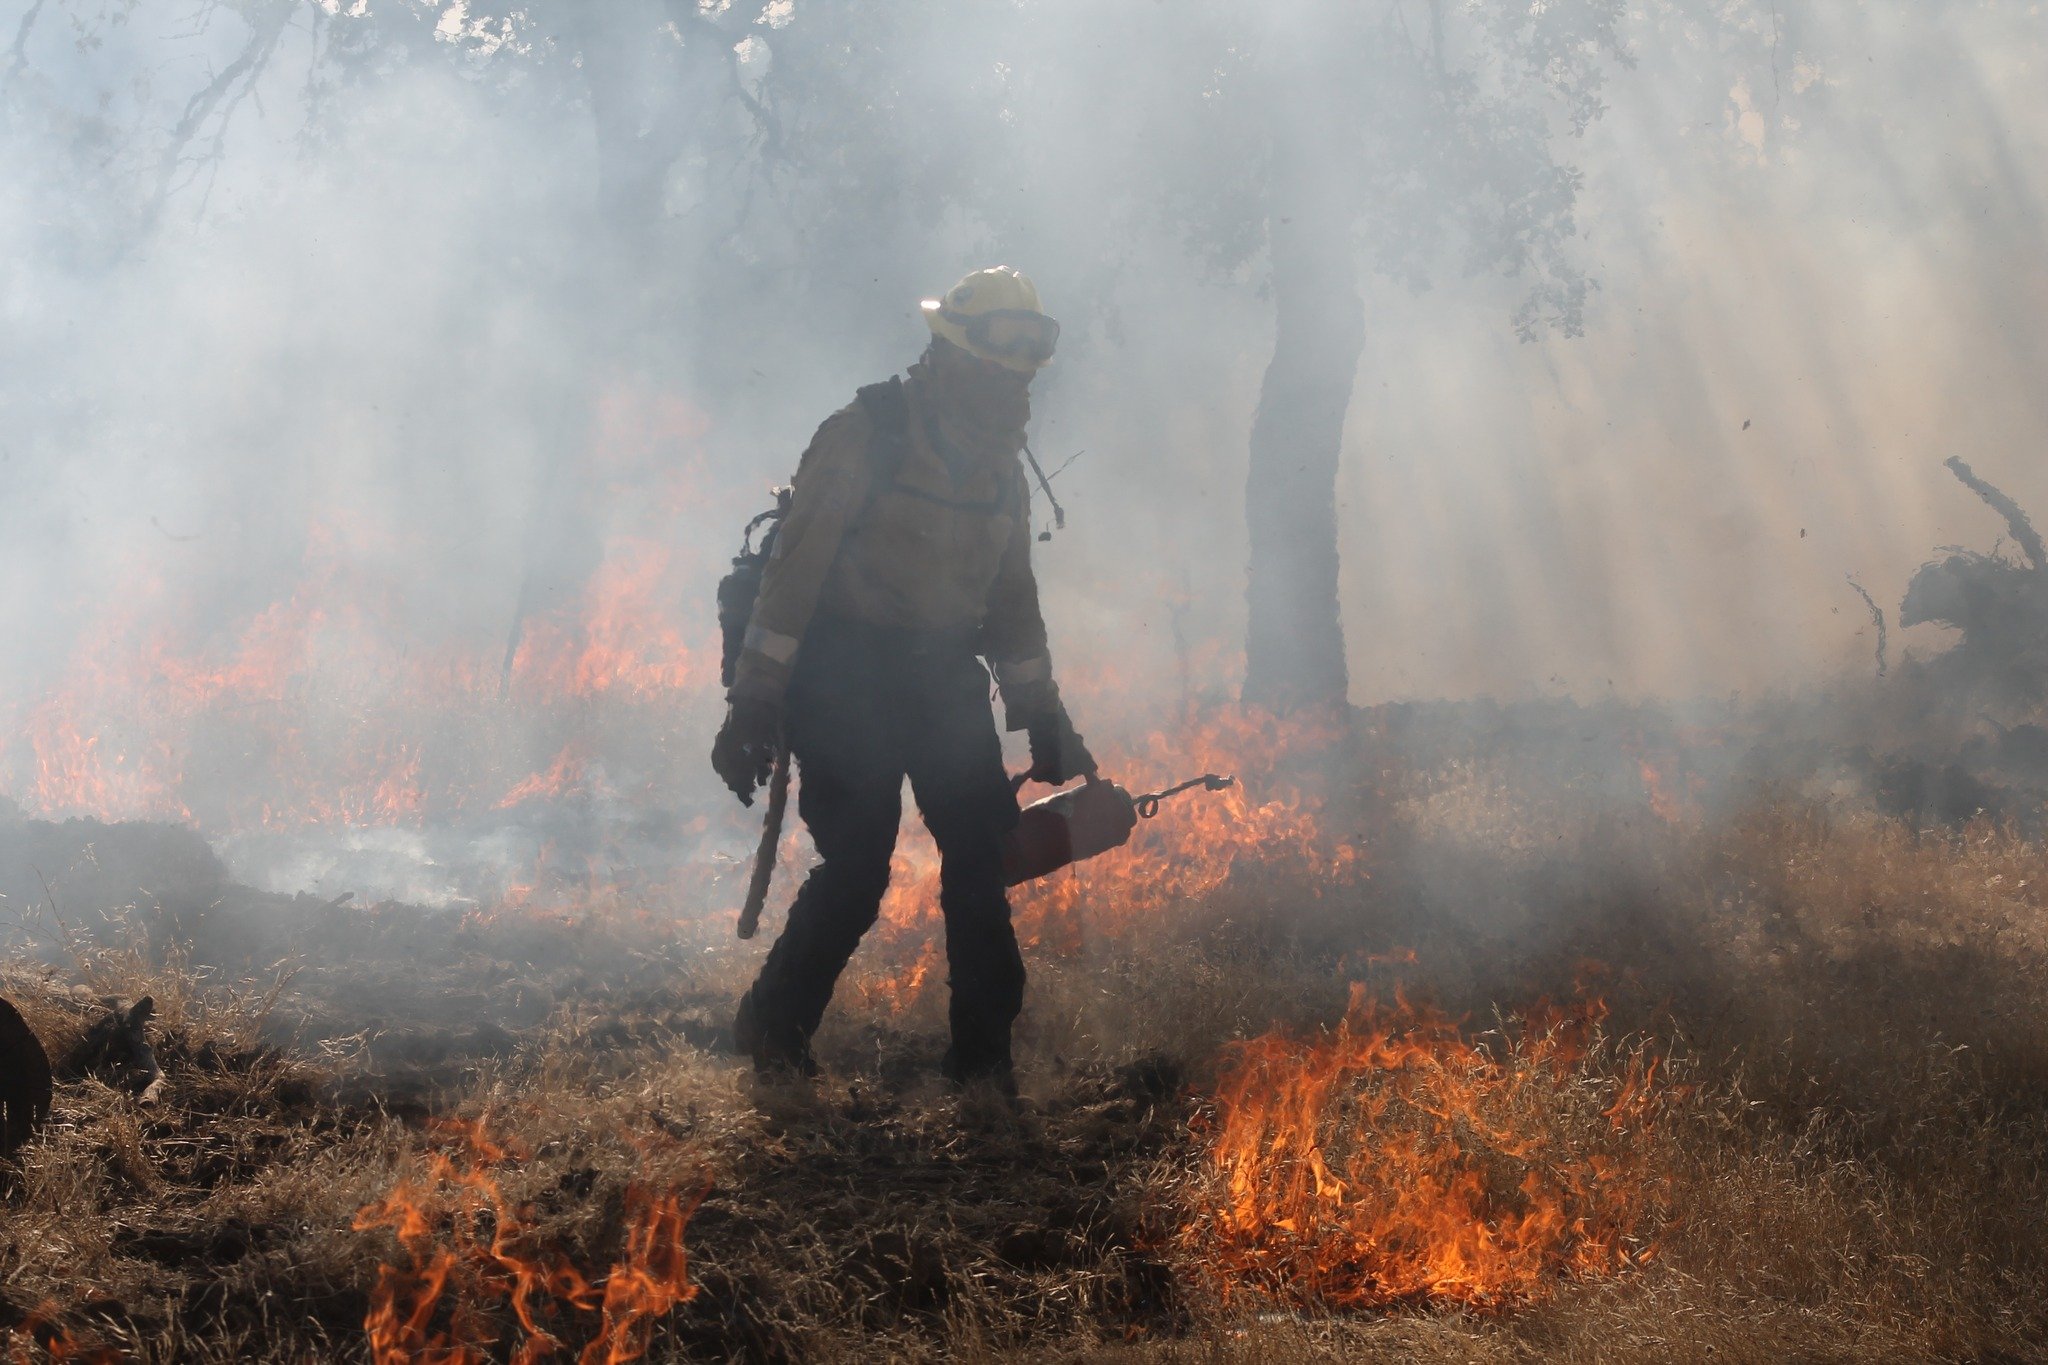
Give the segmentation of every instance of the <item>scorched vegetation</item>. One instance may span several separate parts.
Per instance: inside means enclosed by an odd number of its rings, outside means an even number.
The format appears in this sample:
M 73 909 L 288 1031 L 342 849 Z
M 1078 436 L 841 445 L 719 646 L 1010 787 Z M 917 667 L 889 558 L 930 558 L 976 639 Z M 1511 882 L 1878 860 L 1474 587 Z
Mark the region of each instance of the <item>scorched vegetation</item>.
M 938 1087 L 945 976 L 914 845 L 886 921 L 854 966 L 820 1040 L 827 1076 L 815 1089 L 761 1088 L 723 1051 L 730 1003 L 753 965 L 722 916 L 446 911 L 263 894 L 232 884 L 198 841 L 152 826 L 8 821 L 0 845 L 22 935 L 3 985 L 58 1066 L 54 1112 L 5 1169 L 5 1324 L 19 1358 L 497 1360 L 1001 1358 L 1558 1360 L 2031 1359 L 2048 1333 L 2048 1101 L 2048 853 L 1989 821 L 1917 830 L 1836 785 L 1759 776 L 1757 718 L 1684 728 L 1642 710 L 1432 708 L 1364 712 L 1350 734 L 1303 734 L 1227 714 L 1191 718 L 1174 749 L 1240 768 L 1240 789 L 1149 823 L 1134 846 L 1019 900 L 1033 981 L 1022 1044 L 1023 1106 Z M 113 1000 L 147 998 L 159 1088 L 145 1100 L 133 1068 L 76 1049 Z

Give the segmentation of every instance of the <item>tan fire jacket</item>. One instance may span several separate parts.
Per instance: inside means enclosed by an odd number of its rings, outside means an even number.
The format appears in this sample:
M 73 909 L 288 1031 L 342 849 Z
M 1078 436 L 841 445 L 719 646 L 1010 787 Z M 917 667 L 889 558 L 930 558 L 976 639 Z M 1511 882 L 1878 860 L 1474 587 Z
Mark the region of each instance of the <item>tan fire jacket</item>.
M 957 478 L 927 438 L 916 384 L 910 384 L 907 445 L 891 486 L 877 488 L 869 452 L 874 422 L 859 400 L 826 419 L 804 454 L 793 483 L 794 495 L 765 572 L 730 695 L 780 701 L 811 619 L 820 611 L 879 626 L 911 630 L 981 629 L 979 651 L 989 660 L 1004 697 L 1008 727 L 1016 730 L 1058 701 L 1030 555 L 1027 484 L 1016 451 L 983 450 Z

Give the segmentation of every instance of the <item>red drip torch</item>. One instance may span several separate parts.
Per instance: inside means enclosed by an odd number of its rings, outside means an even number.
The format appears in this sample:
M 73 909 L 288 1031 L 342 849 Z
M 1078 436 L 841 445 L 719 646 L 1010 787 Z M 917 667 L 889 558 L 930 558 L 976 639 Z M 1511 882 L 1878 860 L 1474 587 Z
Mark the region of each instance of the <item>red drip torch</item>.
M 1126 844 L 1139 819 L 1155 817 L 1163 800 L 1197 787 L 1216 792 L 1234 785 L 1235 778 L 1209 773 L 1157 792 L 1134 796 L 1114 782 L 1091 776 L 1080 786 L 1054 793 L 1022 809 L 1019 824 L 1003 841 L 1005 883 L 1014 887 Z M 1021 775 L 1012 780 L 1020 789 L 1024 779 Z

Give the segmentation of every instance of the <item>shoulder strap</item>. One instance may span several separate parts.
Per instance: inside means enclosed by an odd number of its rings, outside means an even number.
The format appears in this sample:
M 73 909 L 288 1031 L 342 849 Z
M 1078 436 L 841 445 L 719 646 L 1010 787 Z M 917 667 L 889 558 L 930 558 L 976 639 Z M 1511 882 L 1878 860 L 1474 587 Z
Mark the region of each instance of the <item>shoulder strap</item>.
M 946 507 L 989 515 L 1001 510 L 1011 492 L 1006 482 L 999 480 L 994 498 L 984 502 L 962 503 L 915 488 L 897 486 L 897 474 L 909 449 L 911 414 L 902 378 L 893 376 L 890 380 L 860 388 L 856 394 L 874 424 L 868 455 L 873 476 L 862 512 L 883 492 L 892 490 Z
M 859 388 L 857 396 L 872 422 L 873 431 L 867 453 L 873 476 L 869 497 L 893 485 L 908 448 L 910 413 L 907 395 L 900 377 L 893 377 L 888 380 Z

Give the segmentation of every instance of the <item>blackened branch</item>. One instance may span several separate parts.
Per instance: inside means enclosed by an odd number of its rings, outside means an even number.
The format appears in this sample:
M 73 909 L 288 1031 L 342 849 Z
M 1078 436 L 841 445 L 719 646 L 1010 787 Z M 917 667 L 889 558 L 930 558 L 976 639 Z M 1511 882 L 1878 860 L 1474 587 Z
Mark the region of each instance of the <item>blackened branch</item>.
M 26 44 L 46 0 L 36 0 L 23 16 L 10 51 L 4 80 L 10 81 L 26 66 Z
M 173 128 L 159 168 L 158 182 L 151 209 L 159 212 L 173 188 L 173 182 L 188 147 L 208 119 L 212 117 L 239 83 L 243 89 L 221 114 L 222 126 L 215 135 L 208 158 L 217 161 L 223 151 L 225 119 L 256 81 L 277 45 L 296 5 L 287 0 L 273 0 L 252 18 L 252 31 L 241 52 L 206 85 L 190 98 L 177 125 Z
M 2048 574 L 2048 549 L 2026 514 L 2012 498 L 1976 475 L 1960 457 L 1950 457 L 1944 464 L 1963 483 L 2003 517 L 2014 540 L 2026 554 L 2033 569 L 2038 573 Z
M 1871 595 L 1852 575 L 1847 578 L 1849 584 L 1865 603 L 1876 627 L 1876 662 L 1877 676 L 1881 678 L 1886 675 L 1888 666 L 1888 636 L 1886 618 L 1881 608 Z

